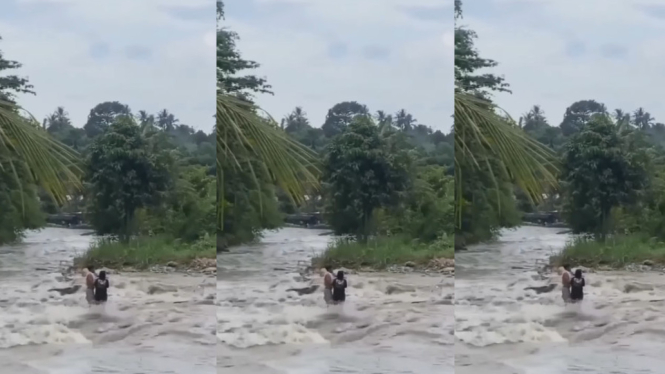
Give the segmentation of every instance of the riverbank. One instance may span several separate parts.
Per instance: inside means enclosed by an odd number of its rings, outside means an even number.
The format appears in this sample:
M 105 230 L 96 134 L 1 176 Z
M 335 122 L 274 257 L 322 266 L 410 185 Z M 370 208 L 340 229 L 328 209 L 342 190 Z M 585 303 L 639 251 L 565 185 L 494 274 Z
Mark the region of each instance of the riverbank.
M 357 270 L 385 270 L 397 272 L 420 271 L 450 273 L 454 274 L 454 244 L 452 238 L 444 237 L 432 243 L 424 244 L 408 238 L 400 237 L 380 237 L 368 240 L 365 244 L 349 239 L 340 239 L 333 241 L 323 253 L 312 259 L 312 266 L 321 267 L 327 265 L 337 268 L 343 268 Z
M 454 352 L 452 330 L 455 324 L 454 301 L 454 281 L 436 274 L 350 271 L 347 277 L 349 283 L 343 308 L 336 306 L 326 307 L 322 293 L 322 276 L 304 271 L 313 256 L 324 252 L 334 238 L 318 230 L 286 228 L 281 230 L 266 232 L 260 242 L 231 248 L 228 253 L 220 254 L 217 284 L 217 365 L 219 374 L 288 373 L 330 374 L 332 368 L 338 372 L 397 374 L 446 374 L 454 372 Z
M 585 238 L 577 238 L 567 243 L 561 252 L 551 256 L 550 263 L 554 266 L 560 266 L 567 263 L 576 266 L 582 266 L 602 270 L 635 270 L 644 271 L 665 269 L 665 243 L 640 235 L 624 235 L 608 238 L 604 243 Z
M 172 238 L 161 236 L 141 237 L 133 239 L 128 243 L 121 243 L 117 241 L 102 239 L 92 243 L 87 251 L 74 259 L 74 266 L 80 268 L 92 265 L 98 268 L 108 268 L 127 271 L 134 270 L 138 271 L 167 272 L 178 270 L 189 270 L 209 272 L 216 268 L 216 257 L 215 238 L 210 236 L 201 239 L 193 243 L 184 243 Z

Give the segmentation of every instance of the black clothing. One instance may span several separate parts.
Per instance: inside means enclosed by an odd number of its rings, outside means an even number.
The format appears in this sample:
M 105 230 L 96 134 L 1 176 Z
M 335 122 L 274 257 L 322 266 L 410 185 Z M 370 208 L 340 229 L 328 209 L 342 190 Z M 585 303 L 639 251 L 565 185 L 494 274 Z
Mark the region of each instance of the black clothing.
M 570 282 L 571 286 L 571 292 L 570 294 L 571 300 L 583 300 L 583 289 L 585 285 L 585 281 L 584 278 L 579 278 L 573 277 Z
M 342 280 L 338 279 L 334 279 L 332 286 L 333 293 L 332 297 L 334 302 L 344 302 L 345 300 L 345 290 L 347 287 L 347 281 L 343 279 Z
M 94 283 L 94 295 L 95 301 L 100 302 L 104 302 L 108 300 L 107 290 L 109 287 L 109 283 L 108 279 L 104 280 L 97 278 Z

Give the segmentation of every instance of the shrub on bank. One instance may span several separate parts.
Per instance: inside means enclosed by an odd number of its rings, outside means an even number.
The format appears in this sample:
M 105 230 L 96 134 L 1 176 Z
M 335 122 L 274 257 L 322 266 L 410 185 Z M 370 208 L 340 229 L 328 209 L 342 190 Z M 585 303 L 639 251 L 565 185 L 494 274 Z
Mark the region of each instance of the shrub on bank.
M 591 238 L 577 238 L 568 243 L 560 253 L 551 258 L 552 264 L 558 266 L 566 263 L 590 267 L 607 266 L 613 268 L 621 268 L 631 264 L 641 264 L 647 262 L 665 265 L 665 243 L 643 235 L 634 234 L 609 237 L 603 242 L 597 241 Z
M 451 237 L 444 236 L 431 243 L 421 243 L 416 240 L 403 236 L 393 236 L 391 237 L 376 237 L 370 239 L 364 244 L 349 238 L 338 239 L 329 245 L 325 252 L 313 260 L 314 265 L 320 267 L 326 265 L 351 269 L 365 267 L 377 269 L 384 269 L 393 265 L 403 265 L 410 262 L 417 266 L 425 266 L 432 260 L 438 258 L 454 258 L 454 244 Z
M 75 259 L 75 266 L 81 266 L 94 265 L 95 267 L 120 268 L 130 267 L 141 270 L 154 265 L 165 265 L 169 263 L 174 263 L 185 266 L 198 258 L 216 258 L 215 241 L 215 236 L 207 236 L 193 243 L 187 243 L 165 236 L 153 236 L 151 237 L 137 237 L 132 239 L 127 243 L 122 243 L 116 240 L 107 238 L 101 239 L 92 244 L 89 250 Z

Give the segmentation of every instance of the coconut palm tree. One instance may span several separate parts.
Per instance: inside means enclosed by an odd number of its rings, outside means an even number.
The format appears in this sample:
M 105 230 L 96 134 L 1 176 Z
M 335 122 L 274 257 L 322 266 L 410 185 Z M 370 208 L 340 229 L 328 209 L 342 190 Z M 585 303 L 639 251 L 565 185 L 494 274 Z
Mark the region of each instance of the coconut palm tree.
M 81 170 L 76 152 L 54 139 L 39 126 L 39 122 L 28 113 L 27 118 L 21 115 L 22 109 L 17 105 L 0 97 L 0 167 L 13 175 L 19 185 L 26 182 L 34 183 L 40 186 L 58 203 L 63 204 L 73 188 L 81 188 L 80 181 Z M 26 175 L 29 181 L 22 180 L 19 175 Z M 19 169 L 25 173 L 18 173 Z
M 454 102 L 454 114 L 456 200 L 458 204 L 458 219 L 461 219 L 462 193 L 461 189 L 464 170 L 485 168 L 489 170 L 494 180 L 495 173 L 486 160 L 489 157 L 497 159 L 515 184 L 522 188 L 534 203 L 540 202 L 549 189 L 557 186 L 555 155 L 553 151 L 530 137 L 518 127 L 509 115 L 491 103 L 472 94 L 456 90 Z
M 257 178 L 250 159 L 257 161 L 277 185 L 296 203 L 303 203 L 308 193 L 319 186 L 319 170 L 317 166 L 317 155 L 311 150 L 289 137 L 267 113 L 263 112 L 254 104 L 220 90 L 217 97 L 216 125 L 218 194 L 218 222 L 221 231 L 224 211 L 224 166 L 237 168 Z M 266 114 L 264 118 L 259 113 Z

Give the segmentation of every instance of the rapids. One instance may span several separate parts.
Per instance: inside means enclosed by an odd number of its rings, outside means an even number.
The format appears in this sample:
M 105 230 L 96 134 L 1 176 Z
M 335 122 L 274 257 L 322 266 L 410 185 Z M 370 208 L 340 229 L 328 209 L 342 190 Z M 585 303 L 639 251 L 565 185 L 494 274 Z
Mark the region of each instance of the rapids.
M 567 373 L 630 374 L 665 373 L 665 275 L 654 272 L 645 273 L 629 272 L 593 272 L 586 274 L 585 300 L 580 304 L 565 307 L 562 300 L 558 274 L 552 274 L 544 280 L 535 270 L 546 263 L 550 255 L 564 246 L 569 236 L 557 234 L 561 229 L 534 227 L 523 227 L 513 231 L 505 231 L 498 243 L 471 247 L 469 251 L 456 253 L 455 358 L 455 373 L 470 374 L 560 374 Z M 552 292 L 538 294 L 524 288 L 544 285 L 551 281 L 558 284 Z
M 442 374 L 454 372 L 453 299 L 454 285 L 452 279 L 421 274 L 361 273 L 347 273 L 349 287 L 345 306 L 326 308 L 320 287 L 314 293 L 301 295 L 288 289 L 321 285 L 321 275 L 303 272 L 312 257 L 327 247 L 330 237 L 320 235 L 323 231 L 288 228 L 280 231 L 267 233 L 260 244 L 235 248 L 218 256 L 217 304 L 218 374 L 265 374 L 392 373 Z
M 177 274 L 130 273 L 110 274 L 109 302 L 104 306 L 88 307 L 83 289 L 65 296 L 49 289 L 70 287 L 77 284 L 84 285 L 83 276 L 76 274 L 68 276 L 62 270 L 70 265 L 74 256 L 89 247 L 92 236 L 81 236 L 84 231 L 48 228 L 41 231 L 30 233 L 22 244 L 0 247 L 0 374 L 46 374 L 135 373 L 215 373 L 216 351 L 214 304 L 215 282 L 208 277 Z

